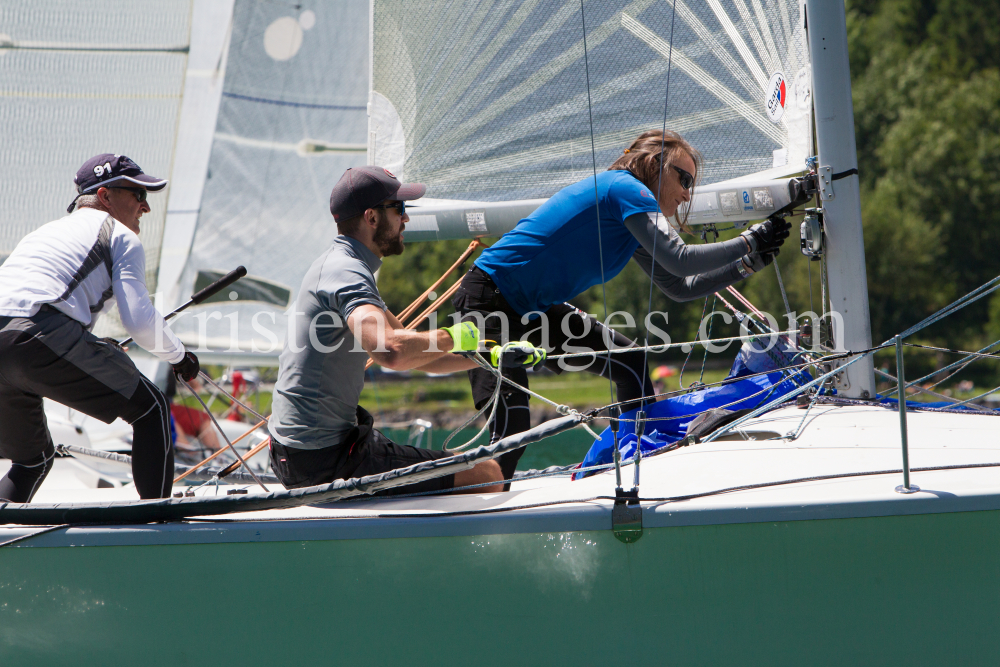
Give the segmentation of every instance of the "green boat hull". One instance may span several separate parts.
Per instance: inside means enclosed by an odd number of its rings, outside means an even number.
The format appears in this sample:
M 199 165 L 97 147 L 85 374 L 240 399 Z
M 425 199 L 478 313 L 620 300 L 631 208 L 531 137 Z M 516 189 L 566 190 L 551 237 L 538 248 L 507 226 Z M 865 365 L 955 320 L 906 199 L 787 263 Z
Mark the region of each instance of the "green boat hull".
M 625 546 L 609 531 L 457 537 L 94 547 L 7 547 L 0 550 L 0 651 L 4 665 L 118 664 L 138 658 L 141 664 L 482 664 L 720 664 L 815 665 L 872 664 L 997 664 L 1000 660 L 1000 511 L 982 511 L 908 516 L 679 527 L 648 529 L 637 543 Z

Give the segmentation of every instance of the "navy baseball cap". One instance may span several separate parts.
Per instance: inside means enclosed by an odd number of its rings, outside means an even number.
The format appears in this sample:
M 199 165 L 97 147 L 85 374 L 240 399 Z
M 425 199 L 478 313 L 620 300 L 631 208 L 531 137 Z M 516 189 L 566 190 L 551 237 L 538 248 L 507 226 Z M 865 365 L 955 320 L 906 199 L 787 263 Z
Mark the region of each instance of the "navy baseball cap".
M 167 185 L 168 180 L 155 177 L 145 174 L 137 164 L 126 156 L 107 153 L 94 156 L 81 166 L 74 179 L 78 194 L 66 211 L 71 212 L 78 198 L 83 195 L 92 193 L 101 187 L 108 187 L 113 183 L 118 183 L 117 187 L 128 187 L 133 184 L 153 192 L 161 190 Z
M 330 199 L 330 209 L 335 221 L 345 220 L 362 215 L 365 210 L 372 208 L 389 199 L 408 201 L 422 198 L 427 190 L 424 184 L 403 184 L 387 169 L 376 166 L 364 166 L 348 169 L 333 188 Z

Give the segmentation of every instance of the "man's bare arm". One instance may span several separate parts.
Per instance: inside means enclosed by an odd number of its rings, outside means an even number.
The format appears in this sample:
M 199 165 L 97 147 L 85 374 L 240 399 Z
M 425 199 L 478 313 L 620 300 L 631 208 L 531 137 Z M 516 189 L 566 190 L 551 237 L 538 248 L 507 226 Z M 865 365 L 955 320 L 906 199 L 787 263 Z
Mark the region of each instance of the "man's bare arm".
M 353 335 L 360 340 L 362 347 L 377 364 L 393 370 L 408 370 L 418 368 L 432 372 L 448 372 L 472 368 L 475 362 L 450 354 L 454 342 L 448 332 L 439 329 L 428 332 L 421 332 L 404 329 L 398 319 L 390 313 L 370 304 L 357 306 L 348 319 L 348 325 Z
M 417 367 L 416 370 L 432 373 L 441 374 L 463 371 L 478 367 L 476 363 L 470 359 L 458 354 L 447 354 L 442 357 L 422 366 Z

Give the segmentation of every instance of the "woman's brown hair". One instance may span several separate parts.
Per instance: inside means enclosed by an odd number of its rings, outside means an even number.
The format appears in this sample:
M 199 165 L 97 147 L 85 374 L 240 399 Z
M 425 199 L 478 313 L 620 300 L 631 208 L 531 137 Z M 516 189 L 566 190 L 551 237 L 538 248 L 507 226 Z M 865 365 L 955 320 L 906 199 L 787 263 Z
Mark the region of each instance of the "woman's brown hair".
M 695 162 L 696 168 L 695 178 L 701 171 L 702 155 L 678 134 L 672 131 L 651 130 L 641 134 L 607 170 L 627 170 L 659 197 L 660 180 L 667 178 L 668 170 L 682 154 L 686 154 Z M 687 225 L 687 213 L 682 221 L 678 219 L 682 230 L 691 233 Z M 663 157 L 662 173 L 660 162 Z M 693 198 L 694 186 L 690 193 Z

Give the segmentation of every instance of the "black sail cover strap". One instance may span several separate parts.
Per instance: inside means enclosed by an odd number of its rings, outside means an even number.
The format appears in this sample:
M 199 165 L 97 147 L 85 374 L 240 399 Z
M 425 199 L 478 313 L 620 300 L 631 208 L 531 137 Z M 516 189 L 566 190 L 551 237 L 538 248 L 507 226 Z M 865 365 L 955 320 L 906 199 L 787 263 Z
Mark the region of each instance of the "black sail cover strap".
M 831 180 L 836 181 L 850 176 L 859 174 L 858 168 L 855 168 L 841 172 L 832 175 Z

